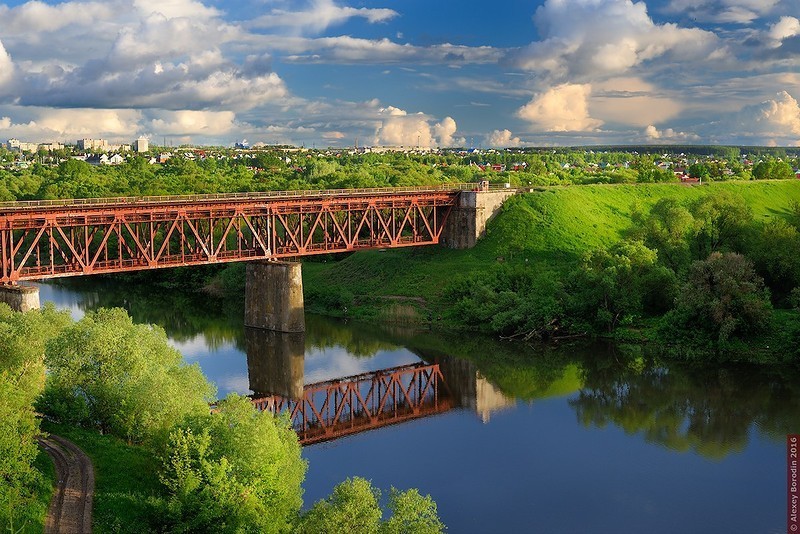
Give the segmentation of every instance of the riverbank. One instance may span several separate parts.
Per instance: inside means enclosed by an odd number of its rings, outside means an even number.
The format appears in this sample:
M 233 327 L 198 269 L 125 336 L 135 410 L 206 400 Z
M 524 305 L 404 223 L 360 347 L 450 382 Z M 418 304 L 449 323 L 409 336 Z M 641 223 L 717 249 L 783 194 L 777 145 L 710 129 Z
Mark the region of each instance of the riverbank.
M 727 182 L 691 187 L 668 184 L 562 187 L 519 195 L 507 201 L 501 212 L 488 226 L 486 234 L 472 250 L 455 250 L 433 247 L 358 252 L 338 261 L 305 262 L 303 267 L 307 309 L 315 313 L 444 329 L 459 329 L 499 334 L 498 329 L 477 320 L 469 321 L 464 317 L 475 311 L 460 305 L 459 300 L 472 299 L 475 307 L 490 304 L 506 295 L 516 313 L 526 313 L 516 297 L 521 293 L 515 285 L 563 286 L 571 281 L 580 265 L 591 251 L 610 249 L 636 232 L 634 219 L 648 213 L 656 205 L 696 206 L 713 196 L 742 201 L 750 213 L 751 221 L 742 231 L 741 241 L 758 241 L 757 231 L 773 222 L 797 225 L 794 202 L 800 199 L 800 181 L 765 181 L 761 182 Z M 784 301 L 778 303 L 773 328 L 752 337 L 758 353 L 784 353 L 796 340 L 786 338 L 787 328 L 793 331 L 798 328 L 798 313 Z M 660 333 L 652 313 L 633 313 L 609 331 L 594 330 L 591 334 L 640 341 L 657 339 Z M 563 320 L 558 332 L 548 331 L 549 335 L 580 334 L 593 326 Z M 535 296 L 537 310 L 565 297 L 553 294 Z M 751 348 L 734 342 L 725 348 L 747 355 Z M 723 244 L 723 249 L 736 250 L 746 245 L 731 242 Z M 693 224 L 706 224 L 697 214 Z M 701 344 L 696 348 L 708 350 L 716 347 Z M 713 227 L 712 232 L 726 231 Z M 664 315 L 667 308 L 654 316 Z M 497 302 L 498 312 L 504 307 Z

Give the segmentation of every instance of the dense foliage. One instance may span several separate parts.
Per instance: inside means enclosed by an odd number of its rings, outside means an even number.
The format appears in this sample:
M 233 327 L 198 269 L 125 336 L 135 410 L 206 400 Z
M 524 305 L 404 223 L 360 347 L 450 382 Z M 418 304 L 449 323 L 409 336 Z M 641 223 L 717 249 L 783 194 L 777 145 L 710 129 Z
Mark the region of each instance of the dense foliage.
M 41 476 L 32 466 L 37 454 L 36 438 L 39 434 L 39 425 L 33 403 L 43 390 L 45 379 L 43 354 L 45 343 L 69 322 L 69 316 L 63 312 L 57 312 L 51 307 L 25 314 L 13 313 L 6 304 L 0 304 L 0 528 L 14 532 L 28 524 L 40 521 L 44 511 L 38 509 L 35 494 L 41 484 Z
M 391 488 L 388 507 L 392 514 L 388 520 L 382 522 L 382 511 L 380 507 L 380 491 L 363 478 L 356 477 L 345 481 L 336 486 L 329 497 L 318 502 L 303 516 L 297 531 L 306 534 L 337 532 L 348 532 L 370 534 L 399 534 L 403 533 L 432 534 L 442 532 L 444 527 L 437 515 L 436 505 L 429 496 L 422 497 L 416 489 L 403 492 Z
M 184 365 L 181 354 L 169 345 L 164 330 L 156 326 L 135 324 L 123 309 L 102 309 L 88 314 L 84 318 L 68 327 L 48 342 L 45 352 L 46 363 L 49 372 L 47 389 L 41 403 L 43 410 L 57 419 L 114 434 L 136 444 L 163 436 L 175 424 L 190 416 L 206 413 L 215 392 L 196 365 Z
M 305 461 L 301 458 L 296 436 L 286 420 L 276 418 L 269 413 L 255 411 L 248 398 L 232 395 L 219 403 L 216 413 L 194 418 L 186 425 L 173 430 L 164 454 L 161 478 L 169 493 L 166 516 L 162 525 L 172 532 L 247 532 L 262 533 L 290 531 L 302 504 L 302 483 L 306 468 Z
M 771 308 L 790 309 L 792 291 L 800 285 L 800 206 L 797 201 L 800 183 L 792 182 L 716 184 L 706 187 L 678 187 L 666 185 L 567 188 L 516 196 L 506 202 L 499 216 L 489 225 L 486 236 L 473 250 L 360 253 L 331 266 L 305 265 L 311 305 L 326 301 L 316 295 L 350 294 L 353 313 L 368 316 L 370 309 L 358 292 L 426 297 L 420 311 L 421 322 L 439 316 L 446 325 L 528 340 L 593 335 L 660 340 L 663 346 L 682 344 L 719 352 L 729 358 L 759 360 L 795 360 L 798 334 L 793 311 L 771 314 Z M 709 299 L 722 299 L 723 305 L 710 302 L 691 312 L 687 304 L 702 305 L 690 296 L 698 289 L 689 284 L 703 266 L 719 266 L 718 256 L 724 264 L 735 264 L 749 276 L 727 278 L 725 293 L 711 293 Z M 675 354 L 696 357 L 698 352 L 679 350 Z M 747 350 L 748 343 L 770 348 L 762 350 Z
M 162 485 L 151 492 L 111 498 L 116 504 L 99 503 L 104 528 L 133 532 L 147 524 L 154 531 L 185 532 L 292 532 L 302 523 L 306 531 L 317 532 L 315 520 L 302 516 L 302 483 L 306 470 L 296 433 L 291 429 L 288 419 L 257 411 L 248 398 L 233 394 L 209 407 L 215 391 L 196 365 L 186 365 L 159 326 L 135 324 L 123 309 L 100 309 L 75 322 L 50 307 L 25 314 L 11 312 L 6 306 L 0 306 L 0 411 L 0 472 L 5 482 L 0 488 L 0 521 L 13 525 L 17 508 L 23 511 L 21 520 L 34 513 L 32 502 L 40 475 L 32 468 L 38 425 L 33 409 L 34 399 L 51 420 L 95 430 L 123 440 L 157 458 L 157 469 L 138 474 L 143 485 L 152 487 L 156 476 Z M 438 532 L 442 529 L 433 501 L 414 492 L 393 492 L 388 506 L 396 512 L 381 528 L 387 532 L 411 531 Z M 312 516 L 330 525 L 338 520 L 317 512 Z M 100 472 L 98 480 L 119 478 L 119 473 Z M 140 462 L 135 455 L 122 449 L 114 453 Z M 111 440 L 99 447 L 101 452 L 115 449 Z M 372 507 L 371 501 L 352 505 Z M 48 368 L 46 387 L 43 364 Z M 126 469 L 120 463 L 109 469 Z M 380 520 L 381 508 L 373 509 Z
M 675 146 L 668 155 L 641 147 L 637 152 L 610 148 L 593 150 L 559 149 L 494 150 L 484 152 L 400 153 L 353 153 L 346 151 L 321 151 L 268 149 L 246 152 L 217 149 L 178 149 L 153 152 L 152 156 L 131 155 L 120 165 L 90 165 L 63 152 L 26 160 L 24 155 L 0 152 L 0 159 L 22 159 L 20 166 L 0 168 L 0 201 L 8 200 L 192 194 L 281 190 L 407 186 L 486 180 L 520 186 L 678 182 L 676 172 L 712 181 L 793 178 L 793 170 L 800 166 L 797 155 L 768 149 L 747 155 L 753 160 L 745 159 L 737 148 L 708 146 L 706 151 L 687 150 L 685 155 Z

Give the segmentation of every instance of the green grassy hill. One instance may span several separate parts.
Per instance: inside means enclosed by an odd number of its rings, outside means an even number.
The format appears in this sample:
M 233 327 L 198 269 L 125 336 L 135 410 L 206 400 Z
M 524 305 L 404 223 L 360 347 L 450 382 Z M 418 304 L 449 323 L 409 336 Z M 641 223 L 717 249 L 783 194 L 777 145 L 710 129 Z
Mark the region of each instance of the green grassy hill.
M 359 252 L 337 262 L 304 264 L 304 279 L 309 309 L 335 314 L 341 311 L 337 302 L 354 299 L 355 309 L 348 309 L 349 314 L 415 319 L 439 313 L 449 305 L 443 299 L 443 291 L 455 276 L 479 273 L 497 262 L 523 264 L 532 269 L 564 272 L 587 250 L 612 244 L 622 238 L 631 223 L 630 215 L 635 205 L 645 209 L 666 196 L 690 202 L 715 191 L 724 190 L 743 198 L 751 208 L 756 220 L 765 220 L 770 217 L 789 217 L 791 200 L 800 201 L 800 181 L 730 182 L 691 187 L 669 184 L 574 186 L 545 189 L 538 192 L 517 195 L 506 202 L 501 212 L 488 226 L 486 235 L 475 248 L 468 250 L 453 250 L 437 247 Z

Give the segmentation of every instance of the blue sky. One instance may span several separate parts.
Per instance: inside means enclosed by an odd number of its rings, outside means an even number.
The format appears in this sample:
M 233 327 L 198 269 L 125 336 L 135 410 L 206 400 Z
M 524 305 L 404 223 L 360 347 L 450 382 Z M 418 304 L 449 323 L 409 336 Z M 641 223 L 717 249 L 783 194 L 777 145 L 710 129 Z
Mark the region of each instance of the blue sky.
M 97 137 L 126 143 L 143 134 L 157 142 L 231 145 L 235 140 L 315 146 L 387 145 L 457 146 L 534 146 L 650 143 L 734 144 L 796 146 L 800 143 L 800 0 L 675 0 L 640 2 L 621 0 L 564 0 L 479 2 L 475 0 L 293 0 L 110 0 L 61 2 L 19 1 L 0 3 L 0 137 L 42 142 Z

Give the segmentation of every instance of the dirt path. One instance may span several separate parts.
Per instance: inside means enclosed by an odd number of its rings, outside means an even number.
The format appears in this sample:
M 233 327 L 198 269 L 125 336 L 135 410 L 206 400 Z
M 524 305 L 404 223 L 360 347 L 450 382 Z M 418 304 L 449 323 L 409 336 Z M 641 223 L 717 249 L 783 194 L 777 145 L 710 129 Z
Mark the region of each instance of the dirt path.
M 52 499 L 45 524 L 44 534 L 91 534 L 92 504 L 94 489 L 94 472 L 90 459 L 75 444 L 58 436 L 50 435 L 39 440 L 40 445 L 52 458 L 55 464 L 57 483 Z

